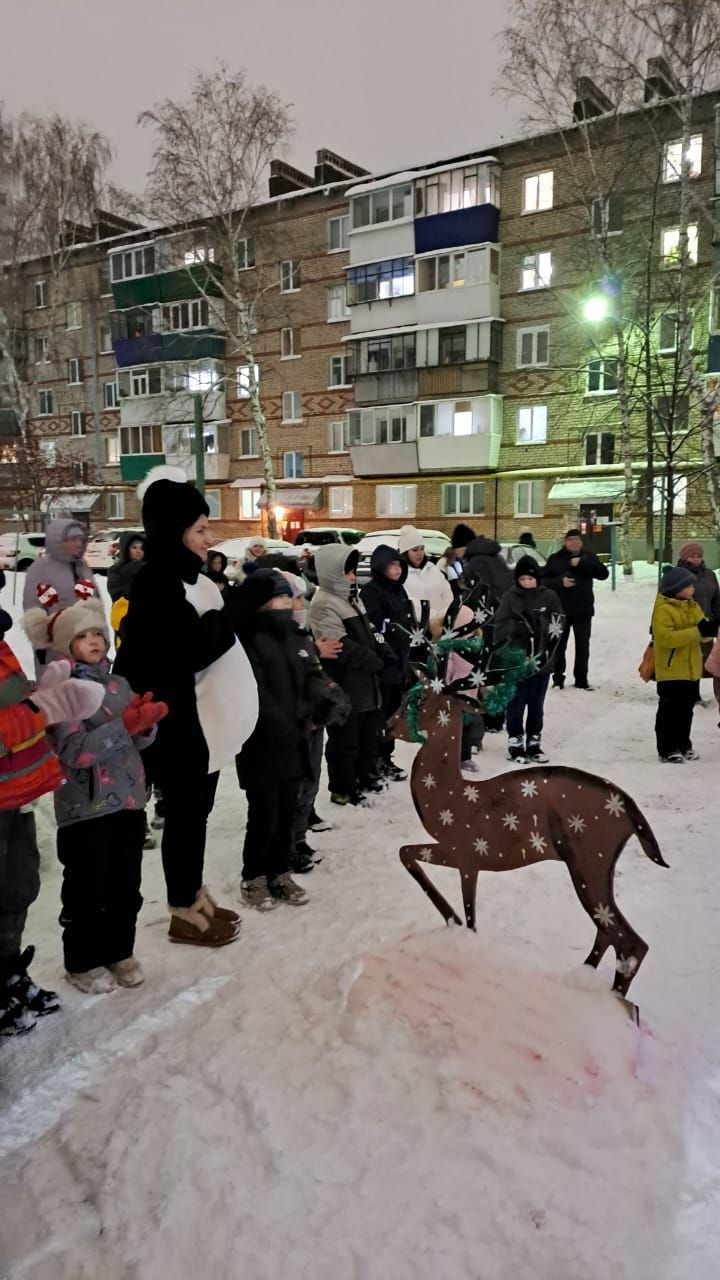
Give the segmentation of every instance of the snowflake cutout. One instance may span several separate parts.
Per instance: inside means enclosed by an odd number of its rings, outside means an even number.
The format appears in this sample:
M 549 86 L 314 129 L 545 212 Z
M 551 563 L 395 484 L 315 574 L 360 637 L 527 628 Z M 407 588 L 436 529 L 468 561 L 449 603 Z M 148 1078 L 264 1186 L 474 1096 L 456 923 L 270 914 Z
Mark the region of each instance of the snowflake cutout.
M 563 631 L 563 620 L 561 615 L 553 614 L 549 625 L 548 632 L 550 638 L 554 640 L 561 638 Z
M 605 808 L 610 815 L 617 817 L 623 815 L 625 811 L 624 802 L 617 793 L 611 793 L 610 797 L 605 803 Z
M 476 670 L 471 673 L 470 679 L 471 685 L 478 688 L 487 684 L 487 677 L 484 671 Z
M 451 826 L 454 820 L 454 815 L 450 810 L 446 809 L 441 811 L 439 817 L 443 826 Z
M 518 826 L 518 821 L 517 816 L 513 813 L 507 812 L 503 818 L 503 825 L 512 831 L 516 831 Z
M 464 797 L 468 800 L 474 802 L 478 800 L 478 787 L 471 785 L 469 785 L 464 788 Z
M 410 632 L 410 646 L 420 646 L 425 644 L 426 640 L 425 632 L 421 628 L 416 628 Z
M 437 717 L 437 722 L 440 726 L 445 727 L 450 723 L 450 714 L 445 710 L 439 710 Z
M 542 854 L 546 850 L 547 841 L 537 832 L 532 832 L 530 835 L 530 842 L 535 852 Z
M 436 780 L 432 774 L 428 772 L 422 780 L 423 784 L 428 790 L 432 789 L 436 787 Z
M 522 781 L 521 788 L 522 794 L 524 798 L 529 798 L 537 796 L 537 784 L 531 780 Z
M 583 832 L 586 824 L 584 819 L 578 815 L 574 815 L 569 820 L 569 825 L 572 831 L 576 834 Z
M 483 838 L 477 838 L 474 842 L 474 850 L 481 856 L 487 856 L 489 847 L 487 840 Z
M 599 904 L 592 914 L 594 918 L 602 927 L 608 927 L 612 925 L 614 921 L 614 914 L 609 907 Z
M 626 958 L 621 955 L 616 962 L 616 971 L 622 975 L 628 977 L 632 976 L 638 966 L 638 960 L 633 956 Z
M 443 627 L 442 636 L 448 638 L 453 637 L 455 633 L 453 627 L 448 624 Z
M 480 625 L 485 622 L 490 615 L 490 613 L 484 606 L 479 606 L 474 613 L 474 620 Z
M 435 677 L 430 683 L 430 687 L 433 693 L 438 694 L 442 694 L 444 687 L 443 681 L 439 677 Z
M 432 851 L 430 847 L 423 847 L 418 853 L 417 857 L 419 861 L 428 862 L 432 862 Z

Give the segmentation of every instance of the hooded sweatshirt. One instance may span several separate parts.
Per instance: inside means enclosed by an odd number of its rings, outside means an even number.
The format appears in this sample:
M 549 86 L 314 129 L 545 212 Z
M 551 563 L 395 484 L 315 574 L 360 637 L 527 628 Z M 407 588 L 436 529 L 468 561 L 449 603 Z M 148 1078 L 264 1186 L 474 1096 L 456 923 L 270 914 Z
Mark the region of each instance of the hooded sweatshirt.
M 129 551 L 133 543 L 140 542 L 144 547 L 145 537 L 142 531 L 127 530 L 121 536 L 115 561 L 108 571 L 107 582 L 110 598 L 114 602 L 123 597 L 129 600 L 134 579 L 143 564 L 143 560 L 130 560 Z
M 408 566 L 397 551 L 388 546 L 380 545 L 373 551 L 370 562 L 371 580 L 361 589 L 360 596 L 369 618 L 376 632 L 384 638 L 381 653 L 385 664 L 379 680 L 384 684 L 403 684 L 407 675 L 410 647 L 410 633 L 416 626 L 413 607 L 404 586 L 408 573 Z M 402 576 L 394 581 L 386 576 L 385 570 L 391 563 L 400 563 Z
M 51 612 L 73 605 L 80 599 L 99 595 L 92 571 L 83 557 L 88 538 L 88 531 L 77 521 L 66 517 L 48 522 L 45 538 L 45 554 L 33 562 L 26 574 L 23 596 L 23 609 L 27 610 L 40 605 Z M 78 536 L 83 538 L 83 549 L 80 559 L 73 560 L 63 548 L 64 539 Z M 43 587 L 49 587 L 51 592 L 44 591 Z
M 330 544 L 316 549 L 315 562 L 319 588 L 312 600 L 309 611 L 309 624 L 314 636 L 342 641 L 339 657 L 324 662 L 323 666 L 349 697 L 353 712 L 365 712 L 377 709 L 380 704 L 378 678 L 384 664 L 376 649 L 375 636 L 363 604 L 357 596 L 356 587 L 344 576 L 347 569 L 356 569 L 359 553 L 341 544 Z
M 494 608 L 502 597 L 513 586 L 513 574 L 501 555 L 501 547 L 499 542 L 480 535 L 466 547 L 465 566 L 465 580 L 468 586 L 483 586 L 488 588 L 488 603 Z

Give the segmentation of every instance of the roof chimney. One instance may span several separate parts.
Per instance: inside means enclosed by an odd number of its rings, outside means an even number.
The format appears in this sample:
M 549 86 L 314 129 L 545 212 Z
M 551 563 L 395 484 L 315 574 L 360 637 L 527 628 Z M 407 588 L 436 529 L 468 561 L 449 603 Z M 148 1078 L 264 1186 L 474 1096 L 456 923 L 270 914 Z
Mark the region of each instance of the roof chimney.
M 674 74 L 666 60 L 662 57 L 648 58 L 644 92 L 644 103 L 670 98 L 684 92 L 684 87 Z
M 575 87 L 577 96 L 573 109 L 573 118 L 577 121 L 592 119 L 614 110 L 616 105 L 600 89 L 591 78 L 583 76 L 578 79 Z

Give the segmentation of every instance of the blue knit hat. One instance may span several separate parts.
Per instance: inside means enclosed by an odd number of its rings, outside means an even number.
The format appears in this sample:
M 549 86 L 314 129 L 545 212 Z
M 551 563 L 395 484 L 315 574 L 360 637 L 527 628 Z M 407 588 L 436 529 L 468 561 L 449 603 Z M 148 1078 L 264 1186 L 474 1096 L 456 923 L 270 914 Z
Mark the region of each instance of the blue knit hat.
M 680 565 L 676 566 L 665 565 L 663 569 L 660 585 L 660 593 L 667 597 L 674 597 L 685 587 L 696 584 L 696 577 L 692 572 Z

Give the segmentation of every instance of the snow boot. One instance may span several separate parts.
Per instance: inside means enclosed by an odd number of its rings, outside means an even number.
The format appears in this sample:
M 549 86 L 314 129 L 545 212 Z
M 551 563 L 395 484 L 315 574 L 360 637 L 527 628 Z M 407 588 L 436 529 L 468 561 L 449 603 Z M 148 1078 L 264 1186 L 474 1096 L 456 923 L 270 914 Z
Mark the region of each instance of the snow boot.
M 526 763 L 526 755 L 524 742 L 522 738 L 510 738 L 508 741 L 508 753 L 507 758 L 514 763 Z
M 298 841 L 295 846 L 295 849 L 290 859 L 290 870 L 294 873 L 306 874 L 312 871 L 315 865 L 314 850 L 308 845 L 306 841 Z
M 479 766 L 472 758 L 468 758 L 461 761 L 461 772 L 479 773 Z
M 679 751 L 671 751 L 665 756 L 659 755 L 660 762 L 676 764 L 679 763 L 684 763 L 685 761 L 683 754 Z
M 391 760 L 386 760 L 381 767 L 381 777 L 384 777 L 388 782 L 399 781 L 405 781 L 407 778 L 407 772 L 402 769 Z
M 682 753 L 683 759 L 686 761 L 695 761 L 700 759 L 699 753 L 690 748 Z
M 33 946 L 28 946 L 18 958 L 14 971 L 6 979 L 6 989 L 10 997 L 18 1000 L 21 1005 L 37 1017 L 46 1016 L 60 1010 L 61 1006 L 60 998 L 56 992 L 40 989 L 30 977 L 27 971 L 34 958 L 35 950 Z
M 210 908 L 201 890 L 192 906 L 188 908 L 178 908 L 170 906 L 171 917 L 168 935 L 172 942 L 211 947 L 218 947 L 235 941 L 238 935 L 238 921 L 224 919 L 208 914 Z
M 211 895 L 207 886 L 203 885 L 199 894 L 200 909 L 210 920 L 215 918 L 233 923 L 240 923 L 240 915 L 232 909 L 220 907 Z
M 291 874 L 287 872 L 268 881 L 268 890 L 275 900 L 296 906 L 307 904 L 309 899 L 305 890 L 293 880 Z
M 95 995 L 106 994 L 116 989 L 117 983 L 112 973 L 106 967 L 96 967 L 84 972 L 74 973 L 67 971 L 65 976 L 69 982 L 84 994 Z
M 549 763 L 549 759 L 545 752 L 543 751 L 540 738 L 528 738 L 526 752 L 526 757 L 529 763 L 540 764 L 544 764 Z
M 241 892 L 244 903 L 248 907 L 263 912 L 273 911 L 278 904 L 275 898 L 270 892 L 266 876 L 261 876 L 248 880 L 243 880 L 241 886 Z
M 308 822 L 308 829 L 313 832 L 318 833 L 328 831 L 333 829 L 331 824 L 319 816 L 313 807 Z
M 368 780 L 361 783 L 359 787 L 359 792 L 367 794 L 381 794 L 387 787 L 387 783 L 383 782 L 378 776 L 371 776 Z
M 0 1037 L 6 1037 L 22 1035 L 34 1029 L 37 1022 L 37 1015 L 33 1013 L 31 1009 L 24 1007 L 17 997 L 10 994 L 5 983 L 0 988 Z
M 564 676 L 554 676 L 552 682 L 552 687 L 559 690 L 564 690 L 565 680 Z
M 109 971 L 114 977 L 118 985 L 129 988 L 136 987 L 144 983 L 145 977 L 141 964 L 133 955 L 108 966 Z

